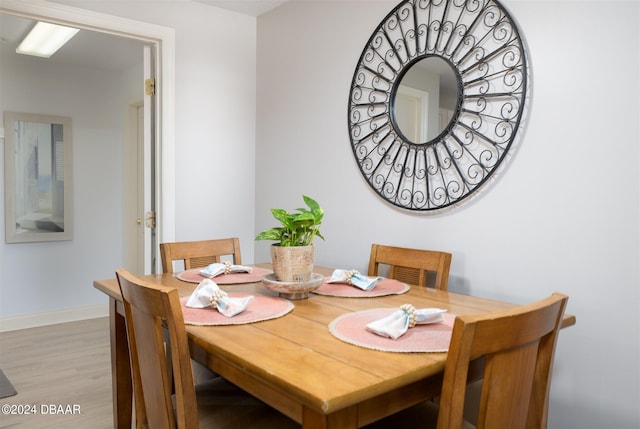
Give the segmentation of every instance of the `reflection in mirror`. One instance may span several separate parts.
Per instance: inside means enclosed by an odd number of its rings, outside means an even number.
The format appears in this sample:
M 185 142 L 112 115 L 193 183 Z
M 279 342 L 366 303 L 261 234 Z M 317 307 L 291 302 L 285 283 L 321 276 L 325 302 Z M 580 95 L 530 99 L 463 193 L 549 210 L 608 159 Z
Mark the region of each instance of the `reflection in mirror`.
M 413 64 L 399 82 L 392 103 L 392 115 L 393 121 L 399 132 L 409 141 L 416 144 L 424 144 L 438 137 L 447 127 L 451 121 L 459 99 L 459 86 L 456 74 L 450 64 L 442 58 L 437 56 L 431 56 L 422 59 Z
M 23 242 L 68 240 L 72 239 L 71 230 L 71 118 L 5 112 L 5 177 L 6 239 L 8 243 Z

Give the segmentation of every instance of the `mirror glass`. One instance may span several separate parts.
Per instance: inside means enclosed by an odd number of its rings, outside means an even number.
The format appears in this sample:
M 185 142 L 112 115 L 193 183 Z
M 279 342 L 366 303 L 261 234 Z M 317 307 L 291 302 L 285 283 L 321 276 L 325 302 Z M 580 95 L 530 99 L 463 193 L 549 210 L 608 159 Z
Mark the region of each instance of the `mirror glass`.
M 444 131 L 451 121 L 459 98 L 458 86 L 458 79 L 451 65 L 441 57 L 431 56 L 422 59 L 413 64 L 399 82 L 392 104 L 392 110 L 393 120 L 400 133 L 409 141 L 416 144 L 424 144 L 436 138 Z
M 6 112 L 5 117 L 5 175 L 6 239 L 8 243 L 21 242 L 71 240 L 71 118 Z

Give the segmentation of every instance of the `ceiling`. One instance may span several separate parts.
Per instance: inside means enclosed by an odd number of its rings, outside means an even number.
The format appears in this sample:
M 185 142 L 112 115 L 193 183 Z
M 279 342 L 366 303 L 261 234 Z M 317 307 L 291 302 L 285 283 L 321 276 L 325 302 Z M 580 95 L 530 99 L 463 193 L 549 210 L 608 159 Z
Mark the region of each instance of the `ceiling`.
M 259 16 L 275 8 L 289 0 L 194 0 L 195 2 L 206 4 L 252 16 Z
M 49 62 L 82 66 L 114 71 L 124 70 L 140 62 L 142 57 L 143 42 L 137 40 L 89 30 L 81 30 L 62 48 L 49 59 L 16 54 L 15 50 L 37 21 L 8 14 L 0 13 L 0 55 L 19 56 L 34 62 L 49 61 Z M 193 0 L 199 3 L 210 5 L 237 12 L 242 14 L 256 17 L 276 7 L 288 0 Z
M 36 21 L 8 14 L 0 14 L 0 55 L 19 56 L 34 62 L 48 61 L 54 63 L 66 64 L 96 68 L 115 71 L 123 70 L 133 65 L 141 62 L 143 42 L 135 40 L 94 31 L 82 30 L 75 35 L 66 45 L 48 59 L 19 54 L 14 52 L 21 41 L 35 25 Z

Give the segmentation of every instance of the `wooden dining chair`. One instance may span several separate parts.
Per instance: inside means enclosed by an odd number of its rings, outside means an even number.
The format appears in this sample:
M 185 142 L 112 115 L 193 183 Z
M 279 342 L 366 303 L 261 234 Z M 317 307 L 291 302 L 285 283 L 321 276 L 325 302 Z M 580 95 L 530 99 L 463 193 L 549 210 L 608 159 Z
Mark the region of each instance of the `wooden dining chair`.
M 123 299 L 128 342 L 130 353 L 136 417 L 138 426 L 156 429 L 188 429 L 205 428 L 228 429 L 276 429 L 299 428 L 297 423 L 220 377 L 196 391 L 192 375 L 189 346 L 177 289 L 150 283 L 136 277 L 125 270 L 120 268 L 116 273 Z M 172 351 L 169 358 L 165 352 L 163 326 L 167 329 Z M 176 393 L 172 395 L 172 383 Z
M 389 272 L 387 277 L 395 279 L 411 285 L 431 286 L 439 290 L 447 290 L 452 255 L 447 252 L 428 250 L 406 248 L 376 244 L 372 244 L 368 272 L 368 276 L 379 276 L 383 266 L 388 266 Z M 432 276 L 436 276 L 430 284 L 428 282 Z
M 160 252 L 161 254 L 163 273 L 174 273 L 173 261 L 182 261 L 184 265 L 184 270 L 195 268 L 205 267 L 213 263 L 221 262 L 221 256 L 229 256 L 233 264 L 242 264 L 241 258 L 240 243 L 237 237 L 229 238 L 197 241 L 179 242 L 169 242 L 160 244 Z
M 227 257 L 234 264 L 241 264 L 241 255 L 239 238 L 233 237 L 231 238 L 178 242 L 168 242 L 160 244 L 160 250 L 163 272 L 168 273 L 174 273 L 174 261 L 182 263 L 184 271 L 194 268 L 205 267 L 213 263 L 221 262 L 222 257 Z M 208 380 L 217 376 L 217 374 L 195 361 L 192 361 L 192 366 L 196 383 L 198 385 Z
M 457 429 L 471 427 L 482 429 L 545 429 L 547 425 L 549 391 L 555 348 L 568 297 L 556 292 L 546 299 L 510 310 L 486 314 L 456 316 L 445 368 L 442 390 L 438 406 L 428 401 L 368 426 L 367 429 L 391 428 L 420 428 Z M 484 361 L 483 378 L 476 417 L 475 426 L 463 419 L 469 367 L 480 359 Z

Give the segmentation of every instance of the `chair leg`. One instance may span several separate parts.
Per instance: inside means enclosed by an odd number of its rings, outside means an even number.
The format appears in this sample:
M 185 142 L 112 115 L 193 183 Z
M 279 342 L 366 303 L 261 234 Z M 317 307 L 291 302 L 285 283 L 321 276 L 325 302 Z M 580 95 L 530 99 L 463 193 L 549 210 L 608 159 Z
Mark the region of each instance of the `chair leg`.
M 219 375 L 200 363 L 192 359 L 191 361 L 194 380 L 194 384 L 197 386 L 199 384 L 205 383 L 215 378 L 219 377 Z M 164 329 L 163 334 L 165 343 L 165 347 L 167 358 L 167 362 L 171 362 L 171 348 L 169 342 L 168 334 L 166 329 Z M 172 368 L 168 368 L 170 377 L 171 377 L 172 393 L 175 393 Z
M 163 327 L 163 333 L 165 348 L 165 352 L 167 357 L 168 373 L 170 378 L 171 388 L 171 392 L 175 394 L 175 386 L 173 376 L 173 370 L 171 366 L 171 350 L 169 338 L 167 329 Z

